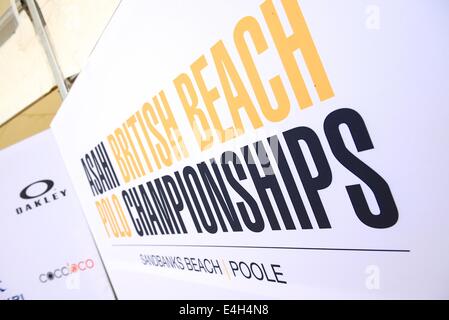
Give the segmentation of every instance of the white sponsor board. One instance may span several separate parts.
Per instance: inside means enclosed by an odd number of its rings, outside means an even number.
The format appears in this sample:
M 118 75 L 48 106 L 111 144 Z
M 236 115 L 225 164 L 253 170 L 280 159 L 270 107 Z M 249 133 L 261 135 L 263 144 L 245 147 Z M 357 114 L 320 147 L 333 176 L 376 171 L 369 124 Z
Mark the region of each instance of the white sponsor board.
M 0 191 L 2 200 L 0 206 L 0 300 L 69 299 L 114 299 L 113 293 L 99 255 L 85 219 L 75 192 L 66 171 L 51 131 L 48 130 L 0 152 Z
M 446 1 L 293 1 L 123 1 L 52 125 L 65 162 L 119 298 L 449 298 L 448 214 L 449 160 L 447 127 L 449 92 L 447 82 L 449 47 L 446 34 L 449 29 L 448 6 Z

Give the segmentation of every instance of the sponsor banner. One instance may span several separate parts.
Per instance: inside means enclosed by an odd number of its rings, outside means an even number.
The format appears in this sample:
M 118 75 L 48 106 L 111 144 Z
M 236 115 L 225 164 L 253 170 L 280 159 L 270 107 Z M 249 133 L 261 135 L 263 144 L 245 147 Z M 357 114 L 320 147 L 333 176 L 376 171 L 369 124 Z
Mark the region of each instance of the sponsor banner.
M 63 157 L 119 298 L 449 298 L 448 209 L 445 193 L 449 186 L 447 131 L 449 91 L 446 84 L 449 48 L 446 37 L 449 24 L 446 1 L 333 1 L 304 0 L 198 1 L 123 1 L 52 125 Z
M 0 203 L 0 299 L 5 300 L 61 299 L 114 299 L 113 293 L 103 266 L 76 195 L 66 171 L 51 131 L 48 130 L 0 152 L 0 191 L 2 199 Z

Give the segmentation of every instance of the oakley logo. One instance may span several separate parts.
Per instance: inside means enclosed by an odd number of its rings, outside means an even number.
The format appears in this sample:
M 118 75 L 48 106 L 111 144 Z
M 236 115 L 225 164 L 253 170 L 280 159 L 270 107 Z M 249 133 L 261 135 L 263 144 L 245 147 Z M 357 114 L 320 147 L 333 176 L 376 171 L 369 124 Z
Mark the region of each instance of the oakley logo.
M 43 273 L 39 275 L 39 280 L 41 283 L 45 283 L 65 277 L 78 272 L 83 272 L 94 268 L 95 264 L 92 259 L 87 259 L 87 260 L 76 263 L 69 264 L 48 272 L 47 273 Z
M 6 291 L 7 290 L 1 287 L 0 288 L 0 293 L 1 293 Z M 1 284 L 3 282 L 1 281 L 0 281 Z
M 67 189 L 61 190 L 55 190 L 55 182 L 49 179 L 44 179 L 35 182 L 29 185 L 22 190 L 19 195 L 21 199 L 28 200 L 28 202 L 16 208 L 16 213 L 20 215 L 24 212 L 29 211 L 48 204 L 55 201 L 60 199 L 66 197 L 67 193 Z
M 37 198 L 42 196 L 48 192 L 53 188 L 54 184 L 55 183 L 51 180 L 41 180 L 31 184 L 25 188 L 21 191 L 20 196 L 23 199 L 29 200 Z M 32 194 L 36 192 L 33 187 L 38 185 L 43 186 L 45 186 L 44 187 L 43 191 L 37 191 L 37 194 Z M 32 189 L 31 194 L 30 196 L 30 189 Z

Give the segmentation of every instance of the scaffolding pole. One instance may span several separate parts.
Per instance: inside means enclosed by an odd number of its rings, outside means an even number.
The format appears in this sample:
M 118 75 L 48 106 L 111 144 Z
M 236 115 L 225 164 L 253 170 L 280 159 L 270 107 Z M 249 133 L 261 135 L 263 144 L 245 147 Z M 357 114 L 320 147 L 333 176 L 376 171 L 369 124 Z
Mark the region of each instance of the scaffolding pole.
M 68 89 L 64 77 L 57 60 L 54 49 L 52 45 L 46 29 L 44 23 L 43 18 L 40 13 L 37 7 L 35 0 L 25 0 L 36 32 L 38 35 L 44 48 L 46 54 L 54 77 L 60 93 L 62 100 L 64 100 L 68 93 Z

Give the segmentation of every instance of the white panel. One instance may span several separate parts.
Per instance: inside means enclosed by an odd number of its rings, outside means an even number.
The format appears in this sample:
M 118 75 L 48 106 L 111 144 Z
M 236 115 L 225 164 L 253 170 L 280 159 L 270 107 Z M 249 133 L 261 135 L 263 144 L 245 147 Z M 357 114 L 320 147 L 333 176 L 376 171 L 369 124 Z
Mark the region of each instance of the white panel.
M 366 1 L 302 0 L 300 6 L 335 95 L 321 101 L 316 91 L 324 82 L 312 78 L 300 53 L 288 69 L 283 66 L 260 6 L 271 0 L 219 1 L 141 1 L 123 2 L 52 125 L 61 151 L 119 298 L 449 298 L 449 223 L 447 193 L 449 188 L 448 109 L 449 94 L 447 76 L 449 68 L 447 32 L 449 28 L 448 1 Z M 223 41 L 264 126 L 254 130 L 243 109 L 239 111 L 246 130 L 243 134 L 222 144 L 213 130 L 214 145 L 201 152 L 173 81 L 184 72 L 191 78 L 201 111 L 211 121 L 190 67 L 203 54 L 207 64 L 202 73 L 208 90 L 217 87 L 219 98 L 213 103 L 224 129 L 234 125 L 210 49 L 219 41 Z M 194 227 L 194 219 L 200 217 L 198 207 L 191 211 L 188 206 L 200 192 L 182 192 L 188 165 L 198 174 L 197 163 L 218 157 L 228 149 L 238 154 L 246 175 L 238 178 L 221 175 L 242 228 L 240 232 L 222 228 L 218 219 L 228 220 L 220 210 L 211 209 L 211 216 L 200 223 L 201 233 Z M 268 80 L 280 74 L 291 107 L 287 117 L 277 122 L 270 121 L 262 112 L 234 41 L 234 29 L 239 20 L 248 15 L 257 19 L 268 49 L 257 55 L 250 40 L 250 50 L 272 104 L 275 99 Z M 274 210 L 279 227 L 269 225 L 269 206 L 262 207 L 262 183 L 251 178 L 240 148 L 261 140 L 276 134 L 281 141 L 288 163 L 281 168 L 270 155 L 271 166 L 288 209 Z M 167 138 L 159 116 L 148 113 L 148 123 L 138 121 L 144 103 L 156 104 L 153 99 L 162 89 L 165 93 L 189 155 L 158 169 L 145 134 L 154 145 Z M 183 207 L 176 221 L 185 223 L 187 233 L 168 232 L 164 236 L 151 219 L 165 219 L 147 185 L 166 175 L 176 180 L 173 187 L 180 192 L 179 202 L 168 200 L 171 209 Z M 100 171 L 93 160 L 101 142 L 104 147 L 121 186 L 98 179 Z M 298 100 L 305 96 L 304 91 L 295 90 L 287 74 L 296 69 L 298 64 L 314 105 L 301 109 Z M 252 215 L 248 198 L 254 200 L 262 216 L 263 230 L 252 231 L 237 206 L 241 202 Z M 325 158 L 313 164 L 302 141 L 287 148 L 284 131 L 306 133 L 312 156 L 318 157 L 322 146 Z M 323 125 L 331 120 L 351 121 L 361 125 L 350 133 L 344 124 L 340 132 L 326 133 Z M 302 229 L 293 206 L 302 199 L 312 228 Z M 281 3 L 297 2 L 275 0 L 275 6 L 287 35 L 292 32 Z M 317 223 L 320 201 L 331 226 Z M 219 272 L 210 272 L 200 267 L 197 259 L 210 266 L 210 259 L 219 266 Z M 291 215 L 295 228 L 288 230 L 279 214 Z M 306 176 L 309 170 L 327 179 L 309 183 Z M 142 202 L 145 193 L 154 210 L 144 204 L 139 212 L 136 194 Z M 145 171 L 126 180 L 126 170 Z M 296 38 L 295 45 L 310 44 L 303 35 Z M 301 160 L 302 153 L 311 169 L 293 163 Z M 354 196 L 354 186 L 363 190 L 363 197 Z M 114 196 L 118 199 L 117 205 L 105 206 Z M 144 157 L 145 153 L 155 170 L 151 171 Z M 294 181 L 286 182 L 289 167 Z M 110 144 L 110 134 L 120 143 Z M 301 22 L 300 15 L 294 15 L 293 22 Z M 236 271 L 234 262 L 243 262 Z M 337 143 L 341 135 L 345 146 Z M 252 276 L 244 264 L 253 268 Z M 176 178 L 175 172 L 179 172 L 181 184 Z M 301 196 L 288 194 L 297 190 Z M 264 16 L 273 17 L 271 10 Z
M 2 199 L 0 206 L 0 299 L 113 299 L 113 294 L 101 261 L 90 233 L 74 190 L 68 177 L 51 131 L 48 130 L 0 152 L 0 192 Z

